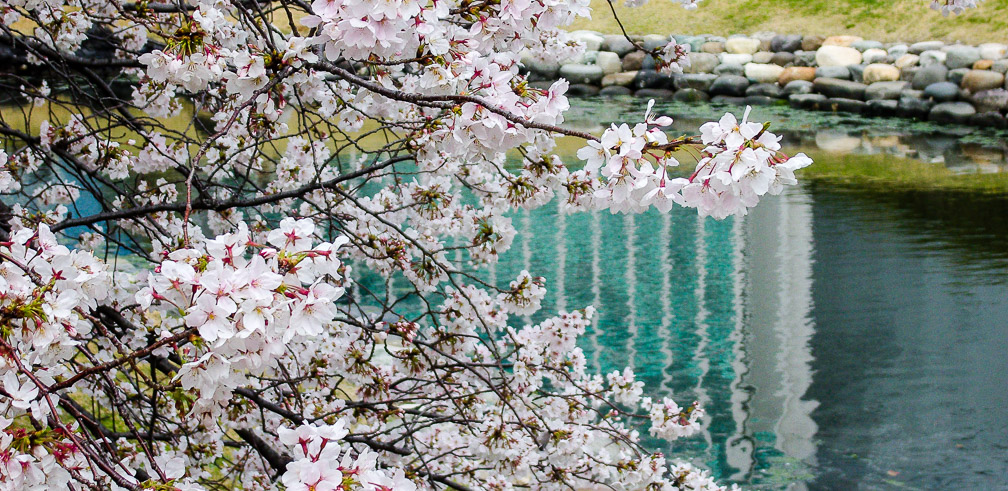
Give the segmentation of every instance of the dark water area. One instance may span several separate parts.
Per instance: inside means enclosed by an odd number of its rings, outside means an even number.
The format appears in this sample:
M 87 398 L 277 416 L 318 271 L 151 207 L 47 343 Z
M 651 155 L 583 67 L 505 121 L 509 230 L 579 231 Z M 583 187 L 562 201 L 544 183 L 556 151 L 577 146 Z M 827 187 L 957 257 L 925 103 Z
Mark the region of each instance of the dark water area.
M 630 216 L 599 213 L 562 216 L 555 206 L 516 214 L 517 240 L 489 278 L 502 285 L 524 268 L 546 277 L 549 290 L 542 313 L 525 321 L 536 322 L 552 311 L 595 305 L 601 314 L 581 344 L 594 368 L 606 372 L 630 365 L 636 370 L 652 397 L 671 396 L 684 404 L 699 399 L 709 411 L 704 435 L 666 445 L 651 439 L 648 443 L 712 469 L 723 481 L 770 489 L 993 489 L 1008 488 L 1008 286 L 1008 222 L 1008 199 L 973 200 L 939 195 L 866 193 L 820 186 L 806 186 L 762 203 L 746 218 L 722 221 L 700 219 L 688 210 Z

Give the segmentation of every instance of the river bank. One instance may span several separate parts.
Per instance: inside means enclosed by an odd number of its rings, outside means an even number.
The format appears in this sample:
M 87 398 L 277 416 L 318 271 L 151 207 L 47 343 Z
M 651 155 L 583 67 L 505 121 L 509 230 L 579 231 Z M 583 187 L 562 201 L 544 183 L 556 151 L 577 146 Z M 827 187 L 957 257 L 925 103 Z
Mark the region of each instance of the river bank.
M 645 35 L 634 39 L 647 50 L 665 45 L 672 38 L 691 47 L 683 74 L 663 74 L 655 71 L 655 60 L 622 36 L 580 30 L 571 34 L 588 48 L 582 57 L 562 63 L 543 63 L 530 58 L 522 59 L 531 83 L 543 87 L 561 77 L 571 82 L 570 95 L 634 95 L 639 97 L 693 102 L 707 101 L 752 106 L 784 104 L 811 110 L 837 111 L 883 117 L 894 117 L 995 128 L 1008 128 L 1008 107 L 1008 44 L 986 43 L 977 46 L 930 41 L 911 43 L 887 43 L 846 35 L 825 37 L 763 33 L 752 36 L 680 35 Z

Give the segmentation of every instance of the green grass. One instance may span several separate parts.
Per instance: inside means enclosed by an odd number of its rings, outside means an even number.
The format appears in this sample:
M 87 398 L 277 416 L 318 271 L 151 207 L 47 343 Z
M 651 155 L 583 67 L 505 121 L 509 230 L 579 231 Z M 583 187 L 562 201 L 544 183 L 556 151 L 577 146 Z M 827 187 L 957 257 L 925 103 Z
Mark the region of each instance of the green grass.
M 767 31 L 786 33 L 829 35 L 852 34 L 879 41 L 916 41 L 937 39 L 977 44 L 985 42 L 1008 42 L 1008 0 L 985 0 L 980 7 L 962 15 L 945 17 L 929 8 L 930 0 L 702 0 L 697 10 L 687 11 L 677 6 L 677 2 L 666 0 L 654 0 L 639 9 L 625 8 L 618 0 L 614 2 L 619 17 L 630 34 L 694 34 L 711 33 L 721 35 Z M 578 20 L 571 29 L 589 29 L 609 33 L 619 33 L 619 28 L 605 0 L 592 0 L 593 20 Z
M 797 177 L 801 180 L 864 188 L 873 188 L 897 191 L 936 191 L 965 192 L 988 195 L 1008 195 L 1008 173 L 984 173 L 956 174 L 940 164 L 932 164 L 910 159 L 895 157 L 880 158 L 876 155 L 846 155 L 813 151 L 807 153 L 814 159 L 814 164 L 798 172 Z

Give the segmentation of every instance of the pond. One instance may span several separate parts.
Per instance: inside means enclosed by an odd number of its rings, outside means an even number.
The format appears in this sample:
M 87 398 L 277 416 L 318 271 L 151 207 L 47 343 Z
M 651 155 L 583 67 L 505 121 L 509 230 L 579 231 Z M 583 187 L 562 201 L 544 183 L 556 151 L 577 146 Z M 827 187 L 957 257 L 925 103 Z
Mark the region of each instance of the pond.
M 721 221 L 698 218 L 692 210 L 677 209 L 668 214 L 614 215 L 604 212 L 563 215 L 556 204 L 512 216 L 518 234 L 512 247 L 490 272 L 490 280 L 502 286 L 524 269 L 546 278 L 548 291 L 541 313 L 524 322 L 536 322 L 556 311 L 594 305 L 600 314 L 580 343 L 593 368 L 607 372 L 627 365 L 636 369 L 651 397 L 671 396 L 684 405 L 698 399 L 709 411 L 703 434 L 665 447 L 651 439 L 649 444 L 709 468 L 723 481 L 754 488 L 789 489 L 903 488 L 908 489 L 987 489 L 1008 487 L 1008 227 L 1008 197 L 941 191 L 870 189 L 814 181 L 762 202 L 746 218 Z M 774 121 L 784 134 L 786 148 L 869 154 L 882 166 L 895 155 L 960 172 L 999 172 L 1004 166 L 1003 134 L 759 107 L 753 119 Z M 588 129 L 643 113 L 643 101 L 624 100 L 576 102 L 572 124 Z M 660 106 L 683 122 L 683 132 L 723 112 L 723 108 L 704 106 Z

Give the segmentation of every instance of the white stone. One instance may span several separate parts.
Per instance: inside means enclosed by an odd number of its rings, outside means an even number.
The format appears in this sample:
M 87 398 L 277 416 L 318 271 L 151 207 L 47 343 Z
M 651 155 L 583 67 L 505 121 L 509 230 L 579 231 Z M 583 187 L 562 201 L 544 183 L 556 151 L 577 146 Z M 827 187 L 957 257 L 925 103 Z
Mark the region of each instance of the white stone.
M 569 36 L 572 40 L 580 42 L 584 44 L 587 51 L 598 51 L 604 41 L 604 37 L 601 34 L 591 31 L 580 30 L 571 32 Z
M 876 82 L 895 81 L 899 80 L 900 74 L 900 70 L 892 65 L 876 63 L 866 66 L 863 73 L 863 82 L 866 84 L 871 84 Z
M 722 64 L 730 64 L 742 66 L 748 63 L 752 62 L 752 54 L 739 54 L 721 53 L 719 57 Z
M 816 61 L 819 66 L 847 66 L 860 64 L 862 60 L 862 53 L 855 49 L 850 47 L 831 45 L 820 47 L 816 54 Z
M 862 55 L 864 63 L 872 64 L 873 63 L 884 62 L 888 56 L 888 52 L 882 49 L 872 48 L 864 51 Z
M 754 80 L 759 83 L 775 83 L 783 72 L 784 68 L 775 64 L 749 63 L 744 66 L 744 72 L 746 77 Z
M 1005 58 L 1008 53 L 1008 45 L 997 43 L 987 43 L 979 45 L 980 55 L 981 59 L 996 60 Z
M 906 54 L 899 57 L 894 63 L 897 68 L 902 69 L 918 65 L 920 58 L 918 55 L 910 54 Z
M 759 51 L 760 46 L 760 42 L 758 39 L 748 38 L 730 38 L 725 43 L 725 51 L 731 54 L 744 54 L 751 55 Z
M 611 74 L 619 72 L 622 70 L 622 61 L 617 53 L 605 51 L 599 51 L 596 57 L 595 64 L 599 66 L 603 69 L 603 73 L 607 74 Z
M 926 66 L 936 64 L 944 64 L 947 58 L 947 52 L 936 50 L 928 50 L 921 53 L 919 62 L 920 66 Z

